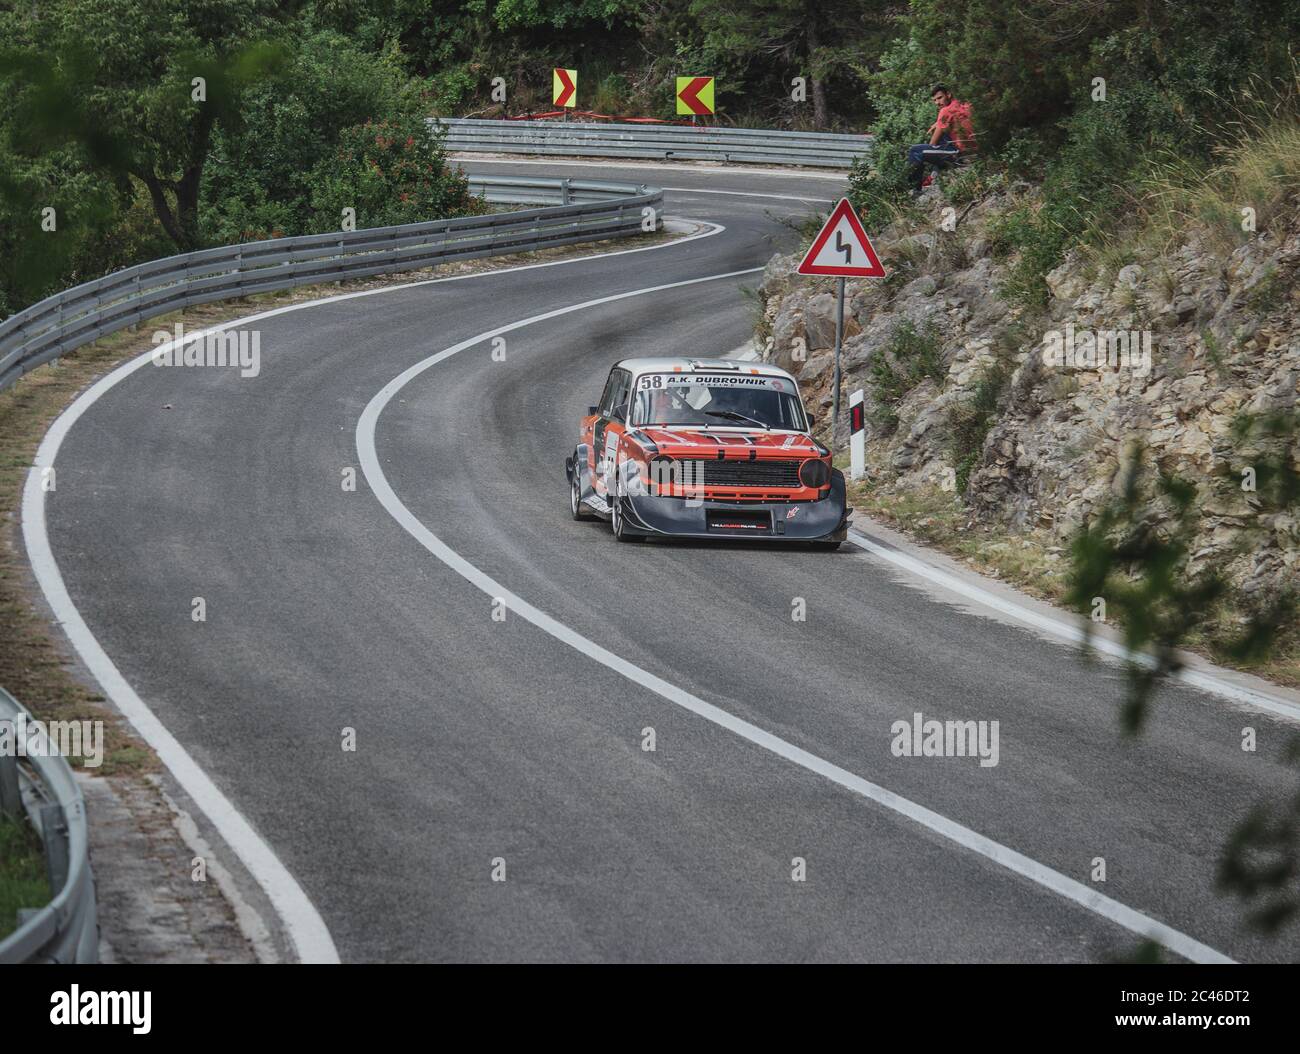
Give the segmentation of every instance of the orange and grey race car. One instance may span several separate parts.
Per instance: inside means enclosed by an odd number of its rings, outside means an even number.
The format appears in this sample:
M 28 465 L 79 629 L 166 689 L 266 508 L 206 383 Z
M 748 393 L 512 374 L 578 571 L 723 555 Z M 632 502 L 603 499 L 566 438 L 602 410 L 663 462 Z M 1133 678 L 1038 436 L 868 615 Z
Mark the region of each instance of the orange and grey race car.
M 566 462 L 572 516 L 609 518 L 616 539 L 626 541 L 650 536 L 759 538 L 810 543 L 836 549 L 847 535 L 848 517 L 844 476 L 831 466 L 831 451 L 813 438 L 795 380 L 787 372 L 765 363 L 677 358 L 636 358 L 615 363 L 598 406 L 591 406 L 581 423 L 580 442 Z

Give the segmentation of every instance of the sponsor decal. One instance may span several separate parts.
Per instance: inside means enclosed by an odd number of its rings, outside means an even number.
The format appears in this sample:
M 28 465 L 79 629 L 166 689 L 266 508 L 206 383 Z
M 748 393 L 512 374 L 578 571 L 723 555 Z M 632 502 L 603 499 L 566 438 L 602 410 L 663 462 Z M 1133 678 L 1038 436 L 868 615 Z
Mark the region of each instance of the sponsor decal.
M 642 374 L 637 383 L 640 390 L 656 389 L 671 386 L 683 387 L 701 385 L 712 387 L 746 387 L 769 388 L 779 391 L 793 391 L 790 382 L 778 377 L 759 375 L 707 375 L 683 374 Z

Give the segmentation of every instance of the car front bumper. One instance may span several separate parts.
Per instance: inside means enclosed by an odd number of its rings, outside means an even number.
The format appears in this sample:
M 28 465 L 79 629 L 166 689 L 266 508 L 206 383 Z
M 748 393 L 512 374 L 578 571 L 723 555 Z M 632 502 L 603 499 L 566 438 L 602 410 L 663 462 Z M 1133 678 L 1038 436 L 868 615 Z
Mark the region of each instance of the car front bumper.
M 695 538 L 746 538 L 776 541 L 819 542 L 843 541 L 847 533 L 848 513 L 843 481 L 837 474 L 826 498 L 810 502 L 690 502 L 686 499 L 644 495 L 624 497 L 623 510 L 629 527 L 645 534 Z

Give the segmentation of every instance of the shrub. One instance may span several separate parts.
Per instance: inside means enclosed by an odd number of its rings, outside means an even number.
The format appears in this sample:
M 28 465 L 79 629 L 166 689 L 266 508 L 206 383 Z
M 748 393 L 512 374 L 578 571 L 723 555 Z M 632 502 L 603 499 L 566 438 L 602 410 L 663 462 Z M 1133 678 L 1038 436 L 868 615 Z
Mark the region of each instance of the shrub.
M 281 74 L 249 91 L 238 130 L 218 129 L 204 174 L 203 206 L 200 219 L 205 240 L 216 245 L 320 230 L 314 223 L 312 202 L 318 176 L 328 176 L 344 131 L 368 122 L 423 116 L 428 108 L 420 92 L 423 83 L 411 79 L 393 55 L 368 53 L 336 32 L 319 32 L 303 40 Z
M 869 95 L 877 116 L 870 131 L 876 137 L 872 153 L 857 160 L 849 175 L 849 197 L 863 218 L 889 214 L 891 207 L 907 200 L 907 189 L 905 152 L 907 147 L 923 138 L 925 129 L 934 121 L 935 111 L 928 94 L 928 87 L 941 76 L 940 69 L 914 36 L 904 36 L 894 41 L 881 56 L 879 70 L 871 77 Z
M 986 437 L 996 421 L 999 402 L 1010 376 L 1005 366 L 996 362 L 980 375 L 968 400 L 954 405 L 949 411 L 950 453 L 955 467 L 956 489 L 959 494 L 965 492 L 971 473 L 980 461 Z
M 321 161 L 311 175 L 313 215 L 311 226 L 317 232 L 339 230 L 343 208 L 355 209 L 357 228 L 388 226 L 485 211 L 482 201 L 471 197 L 464 174 L 447 168 L 440 136 L 421 117 L 404 117 L 352 126 L 341 133 L 335 155 Z
M 887 430 L 893 430 L 898 424 L 897 406 L 916 385 L 928 378 L 942 385 L 947 371 L 941 352 L 938 327 L 928 322 L 919 332 L 913 322 L 905 319 L 896 324 L 887 343 L 873 356 L 867 379 L 877 407 L 876 419 Z
M 945 175 L 940 185 L 940 189 L 946 199 L 954 205 L 961 206 L 983 198 L 997 190 L 1004 184 L 1004 178 L 1001 172 L 994 171 L 986 164 L 979 160 Z

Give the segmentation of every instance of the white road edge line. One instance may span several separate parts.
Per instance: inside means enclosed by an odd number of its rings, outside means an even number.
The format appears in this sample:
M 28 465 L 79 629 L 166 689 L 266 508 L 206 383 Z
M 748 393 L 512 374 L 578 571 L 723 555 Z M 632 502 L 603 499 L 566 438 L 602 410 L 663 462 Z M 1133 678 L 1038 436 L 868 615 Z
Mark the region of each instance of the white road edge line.
M 151 360 L 152 350 L 118 367 L 84 392 L 54 423 L 41 442 L 34 465 L 25 482 L 22 505 L 24 543 L 38 584 L 65 634 L 106 695 L 156 753 L 191 799 L 196 803 L 264 891 L 284 925 L 301 962 L 338 964 L 339 955 L 325 924 L 309 898 L 270 847 L 127 682 L 92 633 L 68 593 L 50 545 L 47 531 L 43 469 L 53 466 L 59 447 L 71 427 L 94 402 L 120 381 Z
M 91 385 L 56 419 L 42 440 L 24 486 L 21 510 L 24 543 L 38 586 L 73 647 L 109 699 L 161 759 L 176 780 L 212 824 L 265 893 L 279 916 L 301 962 L 335 964 L 341 961 L 329 931 L 309 897 L 266 842 L 136 693 L 93 635 L 70 597 L 50 545 L 46 520 L 44 470 L 53 468 L 62 442 L 75 423 L 110 389 L 151 362 L 153 356 L 175 346 L 174 339 L 123 363 Z M 187 340 L 315 306 L 444 282 L 489 278 L 496 275 L 671 248 L 724 232 L 725 226 L 701 221 L 705 230 L 661 244 L 469 274 L 442 277 L 336 295 L 278 307 L 186 334 Z
M 509 610 L 578 652 L 674 704 L 762 748 L 886 808 L 1140 936 L 1153 940 L 1179 955 L 1198 963 L 1233 963 L 1226 955 L 1081 883 L 960 824 L 847 771 L 660 678 L 604 648 L 517 596 L 448 546 L 407 509 L 390 486 L 379 462 L 375 442 L 378 418 L 395 395 L 412 380 L 451 356 L 495 337 L 566 314 L 651 293 L 763 271 L 762 267 L 632 290 L 549 311 L 485 331 L 414 364 L 383 387 L 366 405 L 356 427 L 356 446 L 364 476 L 379 502 L 401 527 L 434 556 L 488 596 L 503 602 Z
M 848 541 L 871 554 L 930 582 L 1009 617 L 1020 623 L 1067 642 L 1081 645 L 1084 641 L 1084 631 L 1070 622 L 1051 618 L 899 551 L 882 546 L 854 530 L 849 530 Z M 1291 721 L 1300 721 L 1300 707 L 1285 700 L 1274 698 L 1195 669 L 1184 669 L 1175 675 L 1177 680 L 1190 686 L 1215 694 L 1234 702 L 1259 709 Z M 1123 645 L 1099 635 L 1093 635 L 1089 646 L 1113 658 L 1127 661 L 1131 657 Z M 1150 665 L 1153 660 L 1145 654 L 1133 657 L 1135 661 Z

